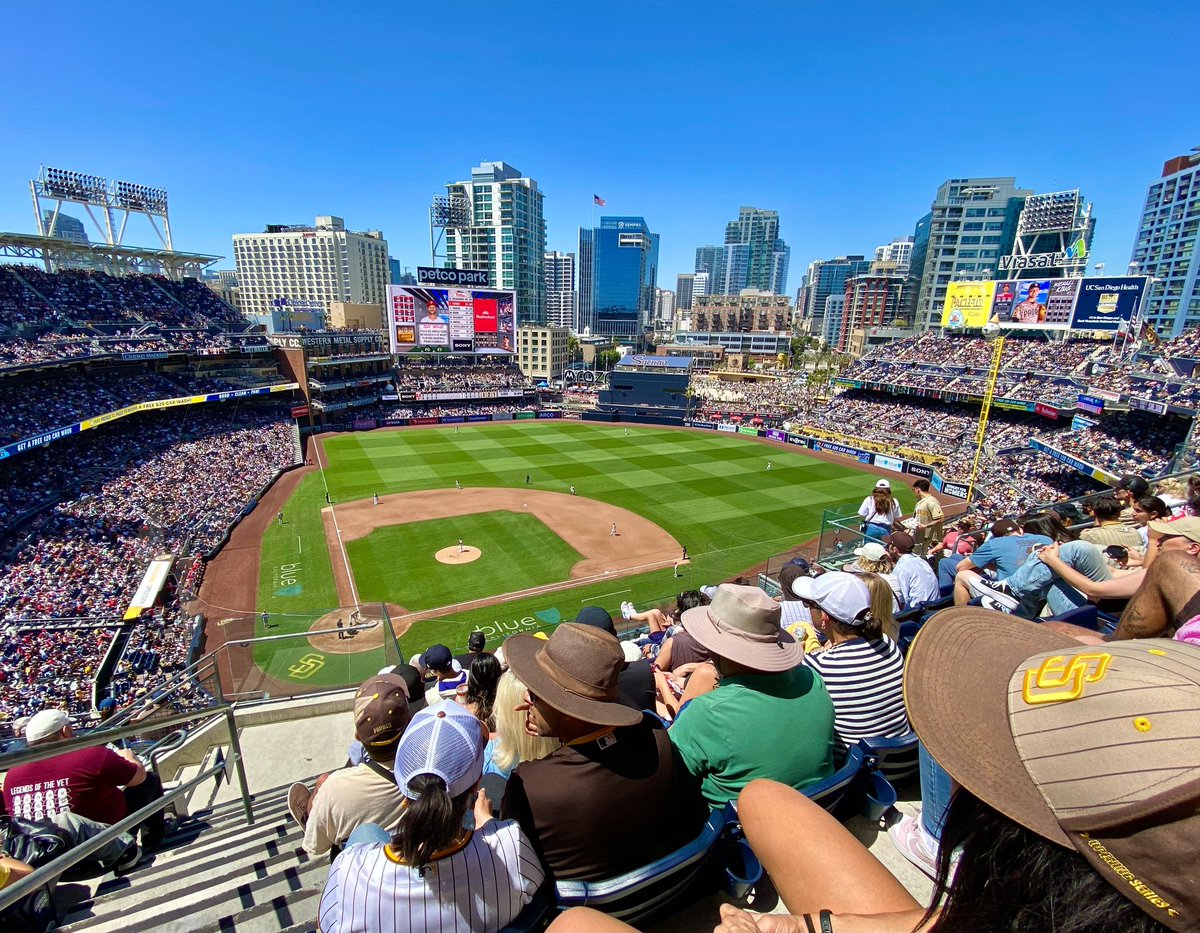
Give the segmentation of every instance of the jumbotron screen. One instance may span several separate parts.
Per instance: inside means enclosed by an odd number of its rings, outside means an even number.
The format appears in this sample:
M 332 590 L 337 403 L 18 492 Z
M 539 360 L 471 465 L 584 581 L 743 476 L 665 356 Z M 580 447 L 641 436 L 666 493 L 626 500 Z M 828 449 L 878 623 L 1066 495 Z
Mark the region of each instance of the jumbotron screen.
M 489 289 L 450 288 L 390 285 L 388 291 L 388 321 L 392 353 L 513 353 L 515 348 L 515 292 Z

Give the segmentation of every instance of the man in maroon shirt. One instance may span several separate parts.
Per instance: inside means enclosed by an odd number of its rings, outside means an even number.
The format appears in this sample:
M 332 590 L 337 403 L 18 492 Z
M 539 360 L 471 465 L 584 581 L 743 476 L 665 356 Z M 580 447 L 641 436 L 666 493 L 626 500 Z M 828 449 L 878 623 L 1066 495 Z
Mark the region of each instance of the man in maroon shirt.
M 18 766 L 9 771 L 4 783 L 4 800 L 7 811 L 18 817 L 34 820 L 51 820 L 60 814 L 72 813 L 100 824 L 112 825 L 162 795 L 162 785 L 157 776 L 146 772 L 134 754 L 127 750 L 115 752 L 102 745 L 68 752 L 40 761 Z M 26 728 L 27 743 L 32 749 L 74 737 L 67 714 L 61 710 L 44 710 L 32 716 Z M 152 850 L 161 844 L 164 832 L 164 816 L 160 810 L 141 825 L 143 847 Z

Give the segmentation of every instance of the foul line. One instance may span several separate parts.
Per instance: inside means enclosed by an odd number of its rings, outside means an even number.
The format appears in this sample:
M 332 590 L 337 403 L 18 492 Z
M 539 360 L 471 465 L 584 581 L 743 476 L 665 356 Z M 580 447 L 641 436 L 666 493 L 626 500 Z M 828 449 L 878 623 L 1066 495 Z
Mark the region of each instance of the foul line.
M 335 505 L 330 502 L 330 511 L 339 548 L 345 569 L 355 608 L 361 608 L 355 582 L 342 537 L 342 532 L 337 521 Z M 328 499 L 329 488 L 325 478 L 325 465 L 323 461 L 323 444 L 317 443 L 314 437 L 313 442 L 317 450 L 317 461 L 321 478 Z
M 625 594 L 631 592 L 631 589 L 625 589 L 620 591 L 615 591 L 610 593 L 598 594 L 593 599 L 603 599 L 612 596 Z M 581 603 L 592 601 L 595 600 L 581 599 Z

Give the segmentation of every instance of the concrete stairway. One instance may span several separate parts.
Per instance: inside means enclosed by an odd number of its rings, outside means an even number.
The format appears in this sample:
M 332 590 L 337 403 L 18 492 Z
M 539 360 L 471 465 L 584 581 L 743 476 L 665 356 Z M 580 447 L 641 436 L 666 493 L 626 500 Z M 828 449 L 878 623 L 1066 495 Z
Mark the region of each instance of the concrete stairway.
M 254 794 L 255 826 L 246 827 L 240 799 L 197 810 L 171 827 L 163 847 L 121 879 L 108 874 L 80 884 L 67 877 L 60 882 L 56 897 L 63 917 L 62 930 L 72 933 L 104 933 L 133 930 L 172 933 L 297 933 L 315 930 L 317 906 L 330 863 L 326 857 L 313 859 L 301 848 L 302 832 L 287 812 L 286 801 L 287 785 Z

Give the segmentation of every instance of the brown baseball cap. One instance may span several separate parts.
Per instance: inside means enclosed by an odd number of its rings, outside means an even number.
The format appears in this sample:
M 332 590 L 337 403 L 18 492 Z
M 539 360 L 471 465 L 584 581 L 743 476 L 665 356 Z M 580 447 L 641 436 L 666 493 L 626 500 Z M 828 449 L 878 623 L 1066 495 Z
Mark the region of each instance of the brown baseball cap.
M 904 685 L 905 701 L 911 723 L 932 756 L 969 792 L 1021 825 L 1054 843 L 1078 850 L 1100 875 L 1158 922 L 1173 930 L 1195 930 L 1200 919 L 1200 876 L 1190 866 L 1200 845 L 1200 706 L 1200 647 L 1168 639 L 1142 639 L 1087 645 L 1036 624 L 980 608 L 964 607 L 940 611 L 925 624 L 909 649 Z
M 1147 523 L 1150 529 L 1164 536 L 1179 536 L 1200 544 L 1200 517 L 1194 516 L 1189 516 L 1169 521 L 1152 521 Z
M 886 545 L 892 545 L 902 554 L 907 554 L 912 552 L 915 546 L 915 541 L 912 535 L 908 534 L 907 532 L 897 531 L 885 537 L 882 542 Z
M 407 726 L 410 718 L 407 686 L 403 678 L 395 674 L 383 674 L 371 677 L 360 686 L 355 696 L 354 709 L 356 738 L 368 749 L 386 746 L 397 741 Z

